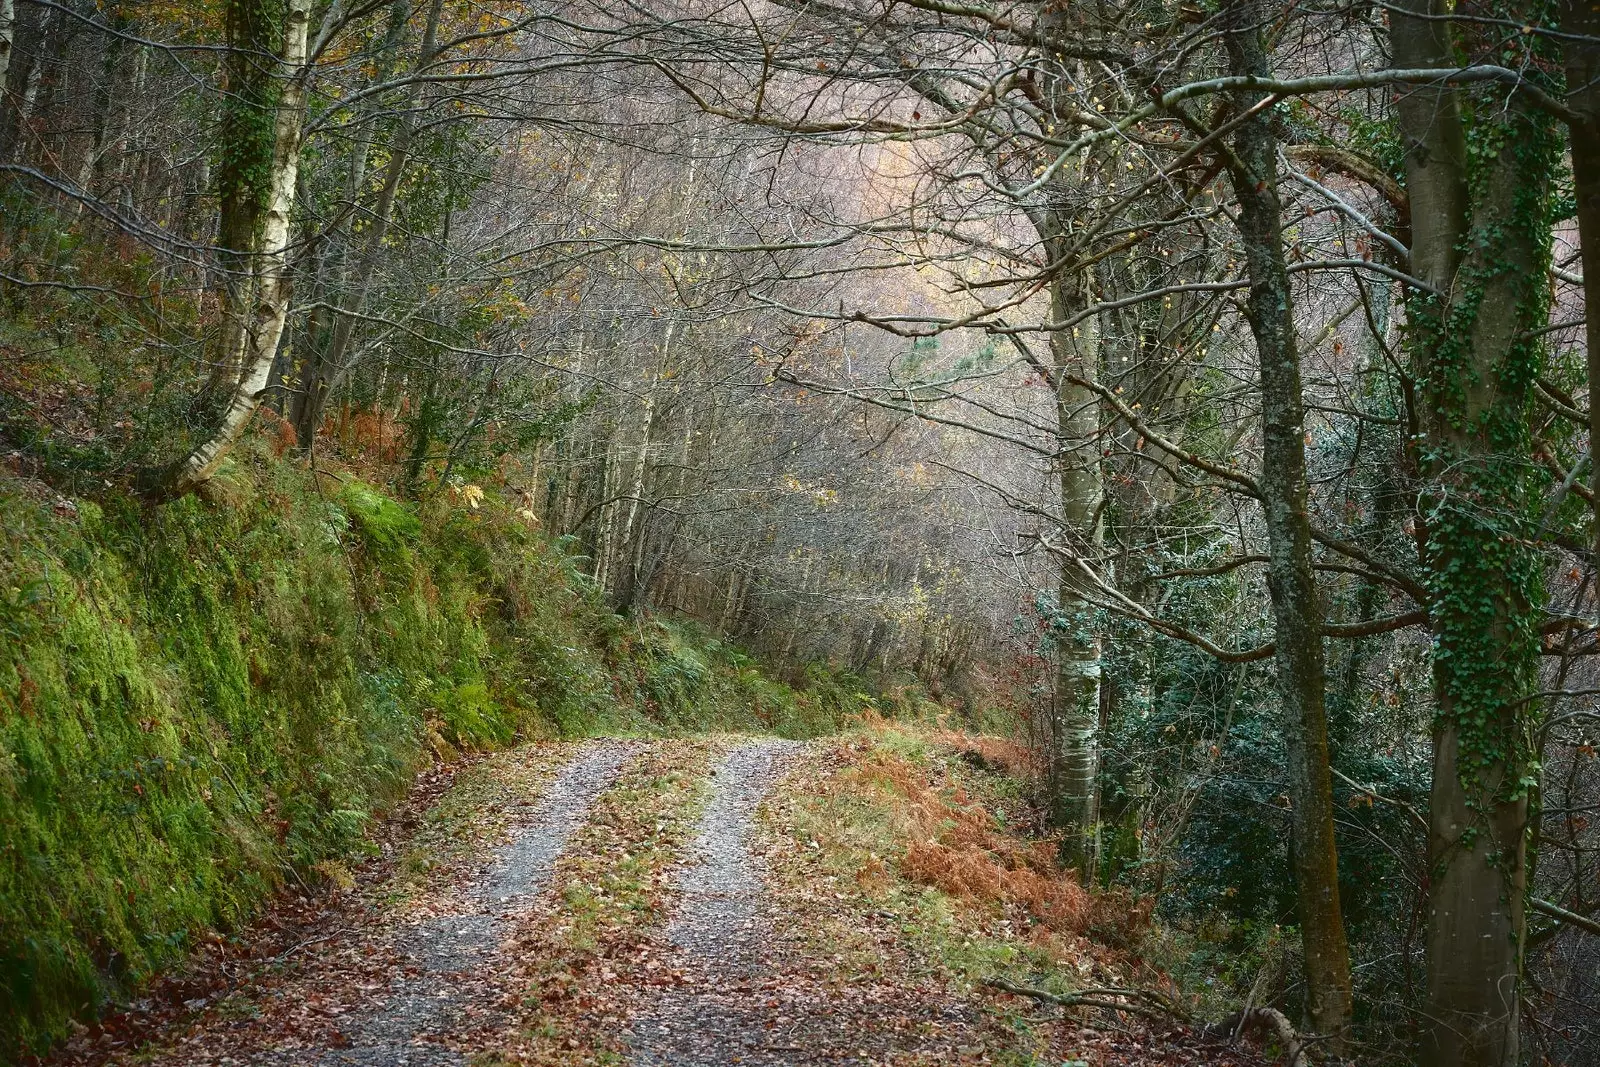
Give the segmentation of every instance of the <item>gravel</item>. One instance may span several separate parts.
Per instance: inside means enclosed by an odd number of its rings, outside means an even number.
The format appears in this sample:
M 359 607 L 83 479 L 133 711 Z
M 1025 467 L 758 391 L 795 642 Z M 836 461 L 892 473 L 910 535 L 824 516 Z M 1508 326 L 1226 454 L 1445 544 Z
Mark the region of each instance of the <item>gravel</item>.
M 768 954 L 775 930 L 766 908 L 760 868 L 747 845 L 753 817 L 785 758 L 800 746 L 791 742 L 763 739 L 734 748 L 719 763 L 712 782 L 713 792 L 702 817 L 694 852 L 701 862 L 684 870 L 679 880 L 681 904 L 667 934 L 679 952 L 688 983 L 659 995 L 635 1020 L 627 1037 L 636 1067 L 707 1067 L 714 1064 L 775 1064 L 791 1062 L 786 1048 L 772 1046 L 772 1029 L 759 1005 L 750 1008 L 748 993 L 774 971 Z
M 560 769 L 543 796 L 530 807 L 512 842 L 498 852 L 466 890 L 467 911 L 433 917 L 400 930 L 395 946 L 408 964 L 391 980 L 389 998 L 376 1009 L 345 1020 L 342 1029 L 349 1045 L 319 1050 L 305 1049 L 266 1053 L 250 1062 L 266 1065 L 316 1064 L 328 1067 L 453 1067 L 467 1062 L 462 1054 L 441 1043 L 470 1013 L 481 1016 L 482 1008 L 473 1004 L 471 974 L 492 968 L 512 921 L 550 882 L 555 864 L 573 833 L 582 825 L 592 801 L 609 786 L 633 748 L 623 742 L 592 743 Z

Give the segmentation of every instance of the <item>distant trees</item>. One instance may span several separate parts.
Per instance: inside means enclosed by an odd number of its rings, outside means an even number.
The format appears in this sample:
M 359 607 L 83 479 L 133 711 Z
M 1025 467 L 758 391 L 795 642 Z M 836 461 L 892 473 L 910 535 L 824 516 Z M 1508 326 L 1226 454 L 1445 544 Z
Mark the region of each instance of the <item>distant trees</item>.
M 253 424 L 316 465 L 377 461 L 417 495 L 448 494 L 489 478 L 521 496 L 525 514 L 584 557 L 603 596 L 623 613 L 668 603 L 794 661 L 833 656 L 863 671 L 968 694 L 967 673 L 1002 637 L 1018 590 L 996 603 L 944 578 L 970 553 L 952 538 L 939 560 L 919 546 L 905 567 L 905 523 L 985 525 L 986 506 L 909 473 L 928 436 L 869 423 L 826 397 L 770 393 L 772 365 L 818 340 L 747 300 L 751 288 L 813 250 L 793 221 L 812 193 L 762 156 L 763 145 L 724 143 L 676 97 L 646 87 L 620 21 L 589 37 L 563 8 L 486 12 L 452 3 L 226 2 L 185 12 L 132 2 L 94 9 L 26 1 L 4 29 L 20 43 L 0 109 L 15 224 L 8 231 L 13 294 L 54 292 L 64 318 L 115 321 L 118 341 L 99 346 L 95 427 L 38 439 L 42 396 L 17 384 L 8 435 L 39 446 L 53 477 L 122 479 L 155 502 L 210 488 Z M 81 287 L 72 254 L 44 250 L 64 221 L 121 256 L 88 264 L 98 281 Z M 812 459 L 813 443 L 830 437 L 859 458 Z M 944 520 L 911 516 L 944 495 Z M 816 281 L 789 284 L 825 291 L 834 268 L 823 265 Z M 912 609 L 900 590 L 925 575 Z M 23 362 L 45 372 L 46 352 Z M 788 204 L 771 194 L 794 182 Z
M 1077 864 L 1101 830 L 1084 760 L 1116 706 L 1095 697 L 1108 611 L 1232 663 L 1274 659 L 1289 766 L 1285 777 L 1312 1024 L 1337 1039 L 1350 1021 L 1350 971 L 1340 908 L 1324 638 L 1361 642 L 1425 625 L 1435 679 L 1426 994 L 1415 1031 L 1434 1062 L 1504 1062 L 1513 1055 L 1530 798 L 1538 791 L 1531 728 L 1537 718 L 1542 634 L 1570 634 L 1570 609 L 1545 602 L 1542 577 L 1580 555 L 1566 583 L 1585 599 L 1592 559 L 1552 528 L 1583 461 L 1557 456 L 1548 411 L 1588 427 L 1582 404 L 1545 376 L 1550 340 L 1572 327 L 1547 321 L 1552 159 L 1578 112 L 1560 99 L 1553 29 L 1536 10 L 1427 10 L 1425 36 L 1398 12 L 1390 32 L 1362 11 L 1309 12 L 1233 3 L 1214 16 L 1200 10 L 906 3 L 779 7 L 760 25 L 667 23 L 707 49 L 670 67 L 667 77 L 707 111 L 816 145 L 874 144 L 877 214 L 834 220 L 861 248 L 892 249 L 881 269 L 911 265 L 946 282 L 947 306 L 920 314 L 819 304 L 806 310 L 821 321 L 864 321 L 902 337 L 981 332 L 1016 345 L 1014 366 L 950 362 L 882 383 L 814 371 L 806 379 L 875 406 L 941 420 L 1029 458 L 1052 482 L 1049 498 L 971 471 L 976 482 L 1016 508 L 1061 567 L 1051 606 L 1057 675 L 1046 759 L 1051 803 Z M 1242 643 L 1252 612 L 1226 626 L 1173 587 L 1215 584 L 1257 567 L 1271 599 L 1273 640 Z M 993 385 L 1007 371 L 1050 388 L 1055 410 Z M 1350 650 L 1340 715 L 1356 715 L 1363 655 Z M 1558 673 L 1566 678 L 1589 647 L 1565 643 Z M 1299 353 L 1332 344 L 1308 379 Z M 1587 55 L 1581 30 L 1567 45 L 1568 58 Z M 1116 517 L 1156 503 L 1131 525 Z M 1570 100 L 1588 99 L 1581 71 Z M 1150 271 L 1175 257 L 1187 269 Z

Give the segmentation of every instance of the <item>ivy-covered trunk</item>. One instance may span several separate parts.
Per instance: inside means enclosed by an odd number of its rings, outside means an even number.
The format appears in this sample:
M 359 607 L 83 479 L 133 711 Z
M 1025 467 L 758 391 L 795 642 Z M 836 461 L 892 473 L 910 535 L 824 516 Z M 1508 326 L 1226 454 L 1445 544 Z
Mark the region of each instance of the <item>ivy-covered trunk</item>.
M 1244 123 L 1235 136 L 1230 174 L 1239 206 L 1238 221 L 1250 282 L 1246 313 L 1256 345 L 1262 412 L 1262 462 L 1259 482 L 1268 540 L 1268 580 L 1274 621 L 1276 674 L 1282 701 L 1292 815 L 1293 869 L 1304 953 L 1308 1012 L 1313 1026 L 1338 1051 L 1350 1026 L 1352 994 L 1349 955 L 1339 892 L 1327 731 L 1322 614 L 1313 563 L 1305 446 L 1305 415 L 1298 348 L 1278 192 L 1278 142 L 1266 113 Z M 1267 18 L 1257 0 L 1236 0 L 1228 7 L 1226 41 L 1232 74 L 1265 78 L 1272 75 L 1261 32 Z M 1240 97 L 1240 108 L 1261 107 L 1265 94 L 1247 92 Z
M 1531 736 L 1537 709 L 1541 567 L 1534 543 L 1537 495 L 1530 474 L 1530 392 L 1544 360 L 1538 330 L 1547 320 L 1553 175 L 1563 146 L 1553 122 L 1500 93 L 1484 94 L 1480 109 L 1465 91 L 1431 86 L 1399 93 L 1398 107 L 1413 225 L 1412 273 L 1431 288 L 1413 287 L 1408 304 L 1409 343 L 1422 407 L 1416 457 L 1424 478 L 1418 517 L 1434 641 L 1435 723 L 1429 842 L 1428 980 L 1422 1014 L 1420 1059 L 1429 1067 L 1505 1067 L 1517 1063 L 1530 801 L 1536 789 L 1538 769 Z M 1401 67 L 1457 65 L 1446 5 L 1440 0 L 1411 0 L 1408 9 L 1423 17 L 1393 17 L 1394 61 Z M 1536 12 L 1509 10 L 1506 17 L 1533 18 Z
M 219 291 L 221 335 L 214 357 L 211 380 L 212 389 L 225 392 L 233 387 L 242 373 L 249 326 L 249 307 L 255 287 L 264 214 L 269 200 L 276 123 L 275 107 L 279 90 L 273 60 L 283 45 L 282 5 L 274 0 L 228 0 L 224 16 L 228 50 L 223 61 L 223 95 L 217 172 L 219 197 L 218 252 L 221 280 Z

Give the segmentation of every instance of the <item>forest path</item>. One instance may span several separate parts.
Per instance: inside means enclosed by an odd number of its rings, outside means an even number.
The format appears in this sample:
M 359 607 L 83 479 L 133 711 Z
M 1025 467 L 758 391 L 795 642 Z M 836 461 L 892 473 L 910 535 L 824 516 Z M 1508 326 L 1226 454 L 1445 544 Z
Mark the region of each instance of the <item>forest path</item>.
M 599 741 L 520 748 L 441 775 L 445 790 L 423 788 L 422 810 L 401 811 L 399 839 L 383 841 L 384 860 L 370 867 L 371 881 L 356 891 L 271 912 L 234 945 L 212 950 L 125 1013 L 59 1047 L 51 1062 L 81 1064 L 133 1062 L 168 1067 L 193 1064 L 314 1065 L 321 1067 L 441 1067 L 466 1063 L 473 1056 L 472 1038 L 511 1022 L 509 999 L 498 978 L 508 971 L 504 946 L 528 907 L 549 889 L 557 861 L 593 805 L 643 747 L 635 741 Z
M 794 852 L 820 856 L 816 839 L 789 822 L 796 799 L 814 794 L 836 746 L 725 736 L 530 746 L 477 761 L 415 803 L 386 833 L 385 859 L 366 865 L 352 890 L 304 906 L 302 916 L 267 915 L 252 931 L 200 958 L 187 976 L 58 1049 L 53 1063 L 291 1067 L 507 1067 L 511 1064 L 655 1067 L 794 1067 L 1075 1062 L 1099 1064 L 1223 1064 L 1241 1061 L 1183 1040 L 1155 1043 L 1143 1033 L 1116 1047 L 1072 1026 L 1060 1033 L 1073 1054 L 1037 1060 L 1042 1047 L 986 996 L 956 980 L 907 939 L 901 917 L 852 897 L 840 881 L 795 882 Z M 831 926 L 845 929 L 850 945 L 818 932 Z
M 333 1048 L 285 1048 L 245 1061 L 266 1064 L 296 1064 L 436 1067 L 466 1062 L 462 1052 L 443 1043 L 452 1032 L 459 1032 L 469 1017 L 491 1014 L 498 1005 L 481 1002 L 475 980 L 500 962 L 497 957 L 518 913 L 550 883 L 556 862 L 573 833 L 582 825 L 592 801 L 606 789 L 630 751 L 626 745 L 592 744 L 563 765 L 510 841 L 493 855 L 460 896 L 463 908 L 434 915 L 398 930 L 393 945 L 405 964 L 389 978 L 387 1000 L 348 1017 Z
M 758 808 L 798 745 L 777 741 L 755 741 L 733 749 L 718 764 L 693 850 L 678 876 L 679 907 L 666 932 L 674 982 L 639 1001 L 625 1040 L 635 1067 L 709 1067 L 715 1065 L 867 1064 L 909 1059 L 956 1063 L 967 1050 L 949 1039 L 948 1024 L 967 1015 L 959 1006 L 922 1001 L 912 1005 L 888 986 L 856 986 L 846 990 L 828 979 L 787 936 L 795 920 L 775 905 L 763 887 L 763 863 L 750 849 Z

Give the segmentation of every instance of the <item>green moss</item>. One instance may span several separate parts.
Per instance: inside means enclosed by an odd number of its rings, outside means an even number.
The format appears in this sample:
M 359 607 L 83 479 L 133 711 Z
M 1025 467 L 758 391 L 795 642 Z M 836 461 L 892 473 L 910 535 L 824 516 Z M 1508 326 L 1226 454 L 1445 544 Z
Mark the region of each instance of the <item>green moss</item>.
M 153 511 L 116 496 L 57 510 L 31 484 L 0 478 L 0 952 L 0 1053 L 47 1044 L 73 1017 L 93 1014 L 185 954 L 201 931 L 237 929 L 285 881 L 313 880 L 316 864 L 362 850 L 368 827 L 440 750 L 501 748 L 520 739 L 613 732 L 684 732 L 712 727 L 815 735 L 853 718 L 867 699 L 839 691 L 797 692 L 763 675 L 748 658 L 694 628 L 617 618 L 599 603 L 570 558 L 492 498 L 475 510 L 442 501 L 416 509 L 365 483 L 316 481 L 297 467 L 246 448 L 237 454 L 224 507 L 192 497 Z
M 409 563 L 422 531 L 421 522 L 411 511 L 399 502 L 360 482 L 350 482 L 342 491 L 340 498 L 368 550 L 384 563 L 392 564 Z

